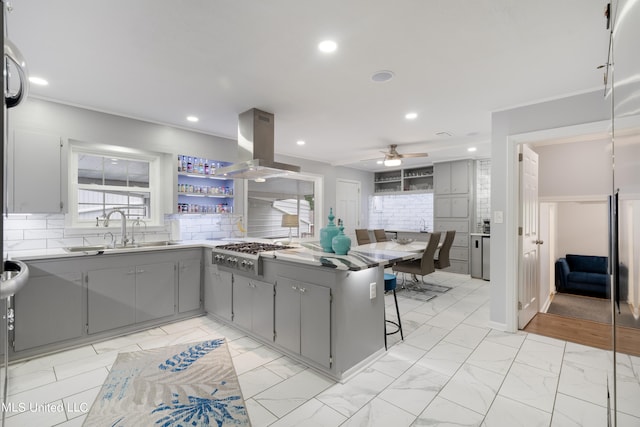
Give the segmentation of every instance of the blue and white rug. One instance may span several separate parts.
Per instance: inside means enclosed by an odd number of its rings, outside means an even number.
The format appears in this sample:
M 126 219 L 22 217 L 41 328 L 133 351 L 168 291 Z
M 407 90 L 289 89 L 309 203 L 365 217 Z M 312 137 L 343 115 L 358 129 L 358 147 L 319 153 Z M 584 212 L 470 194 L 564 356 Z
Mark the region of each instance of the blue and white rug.
M 83 426 L 111 426 L 115 427 L 140 426 L 174 427 L 181 426 L 250 426 L 249 418 L 225 339 L 215 339 L 207 341 L 119 354 L 92 407 L 84 422 Z

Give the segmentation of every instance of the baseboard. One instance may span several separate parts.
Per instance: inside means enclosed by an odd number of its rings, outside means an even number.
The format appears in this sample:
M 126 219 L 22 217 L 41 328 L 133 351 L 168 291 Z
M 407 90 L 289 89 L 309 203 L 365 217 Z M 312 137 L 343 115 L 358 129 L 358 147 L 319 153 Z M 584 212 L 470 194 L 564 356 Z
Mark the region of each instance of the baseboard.
M 551 295 L 549 295 L 544 303 L 542 307 L 540 307 L 539 312 L 541 312 L 546 313 L 548 310 L 551 303 Z
M 488 323 L 488 327 L 492 329 L 494 329 L 505 332 L 512 332 L 510 331 L 509 331 L 506 324 L 492 321 L 489 321 Z

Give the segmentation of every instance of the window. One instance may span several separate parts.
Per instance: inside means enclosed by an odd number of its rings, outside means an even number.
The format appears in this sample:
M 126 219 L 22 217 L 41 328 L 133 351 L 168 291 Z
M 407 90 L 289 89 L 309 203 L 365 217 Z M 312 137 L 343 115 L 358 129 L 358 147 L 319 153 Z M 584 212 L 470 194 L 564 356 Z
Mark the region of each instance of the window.
M 123 154 L 123 149 L 113 150 L 106 146 L 100 149 L 87 149 L 77 145 L 72 145 L 71 150 L 72 179 L 70 192 L 72 221 L 74 225 L 96 225 L 96 218 L 104 218 L 112 209 L 120 209 L 131 219 L 143 219 L 157 224 L 159 220 L 158 204 L 157 166 L 159 162 L 159 156 L 131 151 Z

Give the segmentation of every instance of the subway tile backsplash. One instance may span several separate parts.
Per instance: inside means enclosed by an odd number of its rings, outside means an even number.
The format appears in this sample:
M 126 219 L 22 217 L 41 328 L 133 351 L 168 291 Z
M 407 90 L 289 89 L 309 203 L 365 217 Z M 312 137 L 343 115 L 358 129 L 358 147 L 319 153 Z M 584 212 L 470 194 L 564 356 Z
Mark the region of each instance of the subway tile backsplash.
M 476 214 L 478 231 L 482 231 L 482 219 L 491 219 L 491 160 L 489 159 L 476 160 Z
M 4 219 L 4 255 L 9 258 L 32 254 L 38 251 L 73 246 L 105 244 L 111 244 L 111 232 L 118 243 L 121 239 L 119 227 L 107 229 L 101 227 L 84 229 L 74 228 L 65 228 L 65 221 L 64 214 L 12 214 Z M 167 215 L 162 226 L 136 228 L 136 239 L 140 241 L 179 240 L 208 240 L 235 237 L 243 237 L 238 224 L 242 219 L 241 215 L 224 214 Z M 131 230 L 129 227 L 127 231 L 130 237 Z
M 433 230 L 433 193 L 414 193 L 408 194 L 373 195 L 369 199 L 369 229 L 382 228 L 388 230 L 415 231 L 419 231 L 423 228 L 430 231 Z

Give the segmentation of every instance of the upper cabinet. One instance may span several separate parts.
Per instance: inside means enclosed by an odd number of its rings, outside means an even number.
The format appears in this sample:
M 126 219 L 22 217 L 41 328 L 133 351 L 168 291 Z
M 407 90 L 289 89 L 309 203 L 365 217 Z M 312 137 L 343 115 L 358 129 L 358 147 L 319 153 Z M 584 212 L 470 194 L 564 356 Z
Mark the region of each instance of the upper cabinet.
M 234 180 L 213 176 L 215 169 L 229 164 L 220 161 L 182 155 L 178 155 L 177 164 L 177 180 L 176 197 L 177 201 L 176 205 L 177 213 L 232 213 L 234 206 L 233 200 L 234 196 Z
M 442 163 L 437 163 L 434 165 L 435 185 L 435 194 L 464 194 L 469 193 L 469 188 L 470 164 L 468 160 L 463 160 L 459 161 Z
M 424 192 L 428 192 L 433 190 L 434 182 L 433 166 L 425 166 L 408 169 L 397 170 L 376 172 L 374 178 L 375 192 L 379 193 L 415 191 Z
M 63 213 L 67 211 L 67 154 L 67 143 L 61 136 L 16 129 L 9 141 L 9 152 L 7 164 L 7 207 L 9 213 Z

